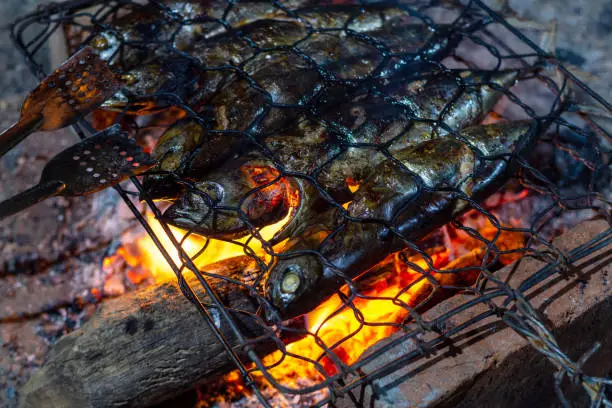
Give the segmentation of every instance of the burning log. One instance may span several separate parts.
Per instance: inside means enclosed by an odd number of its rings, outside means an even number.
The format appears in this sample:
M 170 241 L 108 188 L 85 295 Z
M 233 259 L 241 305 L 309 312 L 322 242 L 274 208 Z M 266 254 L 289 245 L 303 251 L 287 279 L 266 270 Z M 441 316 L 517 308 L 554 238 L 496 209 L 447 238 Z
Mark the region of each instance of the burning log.
M 56 345 L 44 367 L 34 375 L 21 391 L 21 407 L 82 407 L 149 406 L 176 395 L 204 379 L 208 380 L 236 368 L 209 326 L 203 322 L 202 317 L 183 295 L 175 282 L 166 282 L 104 303 L 88 323 L 82 328 L 62 338 Z M 229 307 L 255 313 L 257 306 L 242 287 L 222 279 L 210 279 L 215 291 Z M 241 281 L 251 278 L 258 272 L 257 264 L 247 256 L 219 262 L 205 269 L 209 272 Z M 252 338 L 264 335 L 265 327 L 243 314 L 235 315 L 242 332 Z M 275 342 L 265 341 L 255 346 L 257 351 L 265 354 L 275 350 Z M 217 323 L 231 345 L 239 344 L 236 338 L 224 323 Z M 186 277 L 193 287 L 200 287 L 193 277 Z M 202 301 L 206 301 L 203 289 L 197 295 Z

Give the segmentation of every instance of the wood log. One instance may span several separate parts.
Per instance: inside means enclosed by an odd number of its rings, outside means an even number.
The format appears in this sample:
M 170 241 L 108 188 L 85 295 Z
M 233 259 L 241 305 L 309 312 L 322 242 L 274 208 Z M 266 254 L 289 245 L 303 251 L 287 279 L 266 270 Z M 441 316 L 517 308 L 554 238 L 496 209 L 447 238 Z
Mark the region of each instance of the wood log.
M 196 308 L 182 294 L 176 282 L 160 284 L 105 302 L 88 323 L 78 330 L 62 338 L 55 346 L 46 363 L 21 390 L 20 406 L 24 408 L 105 407 L 140 407 L 153 405 L 187 390 L 199 381 L 228 372 L 235 368 L 230 357 Z M 211 283 L 226 305 L 251 313 L 256 311 L 257 305 L 242 286 L 212 278 Z M 223 261 L 206 268 L 207 272 L 227 276 L 240 281 L 251 279 L 258 270 L 257 264 L 246 256 Z M 254 338 L 265 334 L 265 328 L 248 315 L 234 313 L 244 335 Z M 239 344 L 232 332 L 213 309 L 212 315 L 229 342 L 233 345 Z M 275 350 L 275 342 L 267 341 L 256 345 L 257 352 L 262 356 Z M 189 272 L 188 282 L 192 283 L 200 300 L 206 301 L 204 290 Z

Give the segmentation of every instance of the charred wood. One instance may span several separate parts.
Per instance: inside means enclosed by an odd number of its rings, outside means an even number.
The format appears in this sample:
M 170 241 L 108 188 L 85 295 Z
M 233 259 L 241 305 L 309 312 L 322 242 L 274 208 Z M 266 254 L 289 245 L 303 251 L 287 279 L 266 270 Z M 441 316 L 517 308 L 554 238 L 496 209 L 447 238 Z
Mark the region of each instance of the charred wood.
M 180 394 L 199 382 L 210 380 L 235 368 L 233 362 L 202 317 L 182 293 L 176 283 L 168 282 L 104 302 L 97 312 L 84 327 L 60 339 L 44 366 L 35 374 L 21 391 L 21 407 L 83 407 L 148 406 Z M 219 278 L 211 278 L 211 284 L 228 307 L 248 313 L 255 313 L 258 307 L 244 287 Z M 220 262 L 207 268 L 207 272 L 225 276 L 244 282 L 258 272 L 257 264 L 245 256 Z M 252 340 L 266 335 L 266 327 L 246 313 L 235 313 L 234 317 L 244 334 Z M 228 342 L 234 346 L 239 343 L 233 333 L 211 308 L 212 315 Z M 277 349 L 274 341 L 265 339 L 253 345 L 258 353 L 266 354 Z M 193 288 L 201 288 L 192 276 L 190 282 Z M 203 288 L 195 294 L 204 302 Z M 239 355 L 245 355 L 235 348 Z

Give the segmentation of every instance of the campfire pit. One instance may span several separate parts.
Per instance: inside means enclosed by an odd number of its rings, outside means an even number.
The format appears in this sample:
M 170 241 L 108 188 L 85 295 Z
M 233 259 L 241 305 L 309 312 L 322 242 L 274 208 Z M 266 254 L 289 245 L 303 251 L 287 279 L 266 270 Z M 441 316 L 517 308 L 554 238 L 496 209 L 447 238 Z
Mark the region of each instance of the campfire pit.
M 240 181 L 249 187 L 237 202 L 225 201 L 232 191 L 221 194 L 203 187 L 190 171 L 201 163 L 192 161 L 189 168 L 163 168 L 116 188 L 134 218 L 126 217 L 111 246 L 102 264 L 106 278 L 101 294 L 118 295 L 125 291 L 124 278 L 134 287 L 149 281 L 153 286 L 104 302 L 96 316 L 81 329 L 60 339 L 45 365 L 22 391 L 24 408 L 51 401 L 58 406 L 149 406 L 199 385 L 198 406 L 231 403 L 236 406 L 323 406 L 327 404 L 361 405 L 366 399 L 385 401 L 384 391 L 401 382 L 415 384 L 430 363 L 444 366 L 445 359 L 421 360 L 436 348 L 444 357 L 484 324 L 504 324 L 528 339 L 556 365 L 558 384 L 581 369 L 580 355 L 565 356 L 546 327 L 565 338 L 563 326 L 580 323 L 561 319 L 546 322 L 529 304 L 540 305 L 533 288 L 576 273 L 575 265 L 609 244 L 609 136 L 590 114 L 575 109 L 589 100 L 609 105 L 478 1 L 462 7 L 422 3 L 397 7 L 402 24 L 428 26 L 436 34 L 414 50 L 395 51 L 382 41 L 374 54 L 364 51 L 363 59 L 381 65 L 354 82 L 342 77 L 351 71 L 328 55 L 316 54 L 316 38 L 325 35 L 319 12 L 334 10 L 346 19 L 331 31 L 347 42 L 357 38 L 365 48 L 378 40 L 359 33 L 362 20 L 387 13 L 377 6 L 350 9 L 350 5 L 297 9 L 311 5 L 300 2 L 251 9 L 239 3 L 205 13 L 191 8 L 166 9 L 158 2 L 147 3 L 158 37 L 126 38 L 107 36 L 105 29 L 143 11 L 137 2 L 74 1 L 52 6 L 20 20 L 14 27 L 15 38 L 39 77 L 36 50 L 54 32 L 64 32 L 70 53 L 83 44 L 107 46 L 116 68 L 129 72 L 137 58 L 178 58 L 190 49 L 190 34 L 214 43 L 223 25 L 247 27 L 226 41 L 253 41 L 241 50 L 252 57 L 273 52 L 314 53 L 316 57 L 298 72 L 307 82 L 313 65 L 321 78 L 315 98 L 302 88 L 299 101 L 261 99 L 251 90 L 270 85 L 244 62 L 199 60 L 195 64 L 207 75 L 206 85 L 222 79 L 233 92 L 244 92 L 244 104 L 213 96 L 197 100 L 174 82 L 151 95 L 128 96 L 98 110 L 76 127 L 83 137 L 117 122 L 149 150 L 177 120 L 198 119 L 191 129 L 205 129 L 211 143 L 232 145 L 233 134 L 241 134 L 263 164 L 245 166 Z M 467 189 L 460 192 L 461 211 L 435 213 L 413 229 L 402 229 L 401 217 L 390 221 L 355 217 L 355 204 L 371 179 L 346 178 L 345 185 L 353 196 L 342 199 L 325 169 L 347 156 L 365 163 L 362 150 L 378 151 L 370 160 L 404 160 L 384 140 L 399 124 L 383 117 L 382 140 L 363 144 L 356 133 L 367 121 L 370 107 L 361 100 L 383 103 L 403 92 L 413 96 L 428 89 L 441 74 L 456 76 L 457 89 L 441 111 L 448 111 L 466 95 L 499 92 L 493 112 L 477 121 L 489 124 L 536 118 L 540 126 L 535 144 L 529 149 L 494 155 L 475 149 L 478 164 L 504 162 L 513 174 L 495 191 L 479 197 Z M 292 248 L 309 249 L 274 237 L 286 224 L 292 227 L 282 238 L 318 241 L 312 252 L 329 260 L 336 253 L 321 249 L 345 229 L 381 228 L 374 239 L 360 243 L 361 249 L 379 241 L 396 241 L 374 262 L 364 258 L 363 269 L 336 269 L 332 287 L 327 279 L 318 289 L 331 293 L 304 314 L 281 311 L 270 293 L 270 271 L 288 258 Z M 306 24 L 306 36 L 289 45 L 262 47 L 248 20 L 258 17 Z M 460 395 L 473 402 L 476 392 L 462 389 L 468 382 L 484 388 L 481 368 L 453 375 L 454 381 L 438 395 L 401 392 L 404 399 L 441 404 Z M 308 129 L 323 126 L 326 144 L 306 145 L 293 156 L 285 154 L 283 141 L 265 132 L 290 131 L 292 118 Z M 342 121 L 326 115 L 323 105 L 339 88 L 355 96 L 352 128 L 342 128 Z M 170 224 L 185 226 L 184 218 L 172 217 L 178 203 L 201 206 L 210 199 L 219 201 L 207 209 L 218 225 L 202 220 L 187 233 Z M 433 132 L 449 133 L 460 140 L 471 140 L 448 115 L 429 120 L 410 118 Z M 390 88 L 385 68 L 407 65 L 416 72 L 436 72 L 434 78 L 403 73 L 410 89 Z M 588 397 L 598 405 L 606 399 L 606 378 L 577 376 Z M 178 180 L 181 198 L 171 197 L 171 205 L 159 202 L 150 180 Z M 216 237 L 227 223 L 235 231 L 246 227 L 246 237 L 224 236 L 222 240 L 207 239 L 193 232 L 206 227 Z M 292 167 L 301 155 L 322 154 L 335 148 L 339 150 L 307 170 Z M 497 73 L 516 68 L 516 76 L 508 83 L 466 73 L 468 69 Z M 251 128 L 232 121 L 232 116 L 250 112 L 253 100 L 268 110 L 254 116 Z M 424 191 L 436 200 L 423 202 L 436 207 L 457 185 L 439 185 Z M 608 296 L 605 287 L 577 315 L 604 309 Z M 525 345 L 507 329 L 496 335 L 510 338 L 500 359 Z M 304 215 L 295 209 L 279 216 L 278 203 L 294 208 L 312 199 L 315 212 Z M 235 176 L 228 164 L 239 157 L 225 157 L 210 167 Z M 468 175 L 476 190 L 489 167 L 482 165 L 480 176 Z M 22 39 L 28 29 L 42 34 L 29 44 Z M 389 360 L 389 350 L 413 346 Z M 528 259 L 539 259 L 543 266 L 522 266 Z M 581 225 L 584 220 L 603 217 L 607 220 Z M 183 74 L 190 75 L 190 67 L 176 65 Z M 298 192 L 278 197 L 295 186 L 299 184 Z M 170 32 L 159 28 L 160 21 L 168 24 Z M 290 223 L 296 216 L 303 217 L 297 226 Z M 137 220 L 142 229 L 128 228 Z M 311 222 L 325 228 L 311 230 Z

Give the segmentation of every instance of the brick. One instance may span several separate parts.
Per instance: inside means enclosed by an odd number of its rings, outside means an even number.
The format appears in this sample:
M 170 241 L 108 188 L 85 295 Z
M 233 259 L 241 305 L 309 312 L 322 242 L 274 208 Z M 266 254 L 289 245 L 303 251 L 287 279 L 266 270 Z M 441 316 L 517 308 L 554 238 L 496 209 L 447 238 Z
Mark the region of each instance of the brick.
M 494 316 L 490 317 L 450 338 L 452 346 L 444 345 L 428 358 L 419 358 L 391 371 L 390 375 L 373 381 L 379 393 L 375 407 L 410 407 L 500 407 L 557 406 L 557 400 L 554 391 L 554 366 L 522 337 Z M 562 350 L 575 362 L 599 340 L 602 347 L 584 367 L 584 372 L 589 375 L 608 375 L 612 369 L 612 326 L 608 317 L 612 311 L 610 276 L 612 271 L 612 248 L 608 246 L 591 254 L 573 265 L 569 279 L 557 274 L 525 293 L 534 307 L 541 315 L 548 329 L 552 329 Z M 605 221 L 597 220 L 583 223 L 554 241 L 554 246 L 564 252 L 584 243 L 610 227 Z M 496 275 L 515 288 L 546 264 L 540 261 L 526 256 L 521 262 L 499 271 Z M 416 349 L 416 343 L 409 339 L 400 342 L 363 367 L 364 373 L 370 373 L 400 359 Z M 459 294 L 424 313 L 425 320 L 431 320 L 474 298 L 467 294 Z M 445 332 L 471 318 L 490 309 L 480 304 L 454 316 L 445 323 Z M 567 395 L 582 406 L 588 405 L 585 395 L 576 387 L 566 387 Z M 405 334 L 397 333 L 368 350 L 364 356 L 369 355 L 382 347 L 400 339 Z M 372 386 L 366 386 L 366 407 L 372 397 Z M 342 399 L 338 406 L 349 407 L 353 406 L 349 399 Z M 423 335 L 423 340 L 436 338 L 432 333 Z M 495 303 L 500 306 L 504 299 L 498 298 Z

